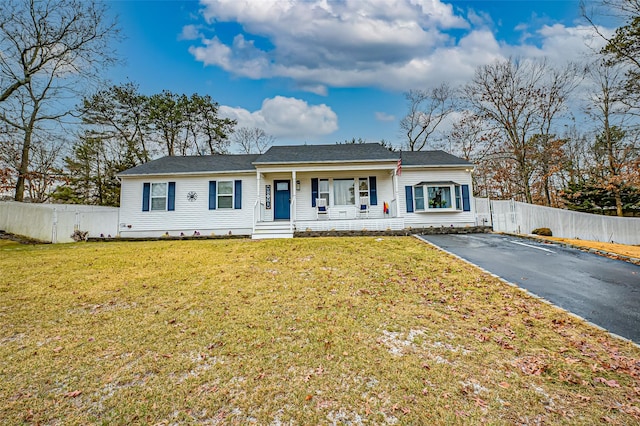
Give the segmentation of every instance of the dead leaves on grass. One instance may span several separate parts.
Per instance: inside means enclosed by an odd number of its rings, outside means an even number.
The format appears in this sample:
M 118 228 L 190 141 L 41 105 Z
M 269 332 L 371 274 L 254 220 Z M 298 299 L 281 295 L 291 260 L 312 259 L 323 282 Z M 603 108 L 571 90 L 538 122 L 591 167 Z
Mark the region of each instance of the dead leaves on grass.
M 539 376 L 549 369 L 549 361 L 546 357 L 542 356 L 523 356 L 525 357 L 516 358 L 512 364 L 522 372 L 526 375 L 530 375 Z
M 77 397 L 82 394 L 82 391 L 78 390 L 74 390 L 76 391 L 72 391 L 64 393 L 64 396 L 68 398 L 73 398 Z
M 602 383 L 610 387 L 615 388 L 619 388 L 620 386 L 618 382 L 616 380 L 612 379 L 608 380 L 602 377 L 596 377 L 594 380 L 594 382 L 598 383 Z
M 487 423 L 523 419 L 520 423 L 562 423 L 561 416 L 571 416 L 566 407 L 586 409 L 596 422 L 606 415 L 612 421 L 632 423 L 637 417 L 640 388 L 638 359 L 623 357 L 637 352 L 615 349 L 609 340 L 597 341 L 598 334 L 535 301 L 521 298 L 515 291 L 485 276 L 468 278 L 456 267 L 447 267 L 443 274 L 443 260 L 424 260 L 424 249 L 419 255 L 404 251 L 399 258 L 389 249 L 364 268 L 346 269 L 343 263 L 352 262 L 353 240 L 347 241 L 337 260 L 323 258 L 327 245 L 305 247 L 306 241 L 295 241 L 297 263 L 305 265 L 302 271 L 284 255 L 269 258 L 264 269 L 251 269 L 241 260 L 251 257 L 237 249 L 237 262 L 222 271 L 214 286 L 229 294 L 223 297 L 204 292 L 210 312 L 220 313 L 207 329 L 219 328 L 237 331 L 225 333 L 177 334 L 192 330 L 192 319 L 181 312 L 171 312 L 164 284 L 152 285 L 155 290 L 138 296 L 147 298 L 139 308 L 150 314 L 156 309 L 159 337 L 174 336 L 182 342 L 192 342 L 202 357 L 224 354 L 231 362 L 211 368 L 217 361 L 202 362 L 191 369 L 179 367 L 183 348 L 160 344 L 141 361 L 140 372 L 153 371 L 155 380 L 137 377 L 94 392 L 89 382 L 74 381 L 54 390 L 59 406 L 78 407 L 98 396 L 137 391 L 136 386 L 167 398 L 167 409 L 158 404 L 159 413 L 184 410 L 181 392 L 169 396 L 161 382 L 169 382 L 195 403 L 216 400 L 223 406 L 211 420 L 233 421 L 233 404 L 255 403 L 244 396 L 260 388 L 266 394 L 296 395 L 293 417 L 311 414 L 316 423 L 345 419 L 356 424 L 356 414 L 372 424 L 377 419 L 417 425 L 427 406 L 434 406 L 432 424 L 455 415 L 470 423 L 487 413 Z M 61 366 L 79 350 L 72 340 L 45 343 L 39 356 L 51 358 Z M 87 303 L 83 312 L 95 313 L 133 305 L 96 298 Z M 176 293 L 180 307 L 199 307 L 200 300 L 186 301 L 188 281 L 180 282 L 181 293 Z M 255 313 L 272 322 L 265 327 L 238 307 L 256 303 Z M 299 362 L 300 342 L 311 345 L 317 342 L 316 352 Z M 243 351 L 265 359 L 258 369 L 241 360 Z M 390 365 L 360 363 L 369 350 Z M 363 382 L 348 381 L 356 375 L 380 379 L 374 389 Z M 479 377 L 488 390 L 478 394 L 470 376 Z M 542 406 L 551 397 L 536 393 L 535 384 L 553 397 L 556 407 Z M 338 328 L 330 315 L 344 315 L 349 324 Z M 246 382 L 229 382 L 224 374 L 235 375 L 240 370 Z M 284 376 L 275 372 L 296 364 L 294 373 Z M 271 286 L 255 290 L 251 277 Z M 98 329 L 90 331 L 100 343 L 107 341 Z M 230 281 L 242 283 L 242 294 L 230 285 Z M 257 299 L 261 297 L 273 304 L 260 307 Z M 414 392 L 416 400 L 403 399 L 406 392 Z M 455 385 L 464 380 L 466 394 Z M 361 253 L 356 262 L 361 266 L 366 255 Z M 349 383 L 351 388 L 337 389 L 340 383 Z M 365 331 L 356 331 L 355 318 Z M 192 280 L 193 287 L 201 285 L 200 278 Z M 217 268 L 206 276 L 217 277 Z M 282 401 L 263 402 L 283 406 Z M 295 319 L 287 316 L 295 308 Z M 267 358 L 277 350 L 278 358 Z M 256 416 L 267 425 L 269 419 Z M 388 358 L 386 351 L 399 357 Z M 171 373 L 174 368 L 185 374 Z

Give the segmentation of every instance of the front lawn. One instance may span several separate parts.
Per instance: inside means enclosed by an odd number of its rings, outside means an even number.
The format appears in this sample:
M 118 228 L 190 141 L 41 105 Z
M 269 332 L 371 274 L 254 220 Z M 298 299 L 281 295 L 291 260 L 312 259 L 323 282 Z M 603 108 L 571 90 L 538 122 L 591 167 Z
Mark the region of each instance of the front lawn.
M 90 243 L 59 245 L 0 245 L 0 418 L 6 424 L 148 424 L 482 424 L 640 424 L 640 350 L 531 297 L 411 237 L 364 237 L 258 241 L 226 240 Z

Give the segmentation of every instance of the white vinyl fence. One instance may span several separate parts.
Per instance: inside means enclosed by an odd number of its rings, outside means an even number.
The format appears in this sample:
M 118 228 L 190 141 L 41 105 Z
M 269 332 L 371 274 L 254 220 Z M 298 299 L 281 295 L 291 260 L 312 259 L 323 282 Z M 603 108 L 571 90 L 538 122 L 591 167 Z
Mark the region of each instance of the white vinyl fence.
M 476 215 L 476 224 L 479 226 L 492 226 L 491 208 L 491 204 L 489 198 L 474 198 L 474 203 Z
M 626 218 L 597 215 L 535 205 L 512 201 L 504 201 L 492 200 L 490 204 L 494 231 L 526 234 L 530 234 L 534 229 L 543 227 L 550 228 L 554 236 L 564 238 L 576 238 L 586 240 L 634 245 L 640 245 L 640 218 Z
M 19 235 L 30 237 L 38 240 L 55 243 L 72 242 L 72 234 L 77 230 L 88 232 L 89 237 L 111 236 L 116 237 L 118 230 L 119 209 L 114 207 L 88 206 L 82 205 L 46 204 L 32 204 L 7 201 L 8 202 L 0 202 L 0 230 Z

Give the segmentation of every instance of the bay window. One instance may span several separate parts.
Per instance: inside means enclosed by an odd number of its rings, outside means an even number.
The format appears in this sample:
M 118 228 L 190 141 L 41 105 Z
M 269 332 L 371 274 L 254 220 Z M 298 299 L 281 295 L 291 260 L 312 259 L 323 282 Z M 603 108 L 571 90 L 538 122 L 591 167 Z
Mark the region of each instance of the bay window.
M 470 211 L 470 201 L 469 186 L 456 183 L 451 181 L 445 182 L 421 182 L 413 186 L 409 186 L 405 187 L 407 212 L 450 211 Z
M 428 194 L 428 209 L 448 209 L 452 208 L 451 199 L 451 186 L 427 186 Z

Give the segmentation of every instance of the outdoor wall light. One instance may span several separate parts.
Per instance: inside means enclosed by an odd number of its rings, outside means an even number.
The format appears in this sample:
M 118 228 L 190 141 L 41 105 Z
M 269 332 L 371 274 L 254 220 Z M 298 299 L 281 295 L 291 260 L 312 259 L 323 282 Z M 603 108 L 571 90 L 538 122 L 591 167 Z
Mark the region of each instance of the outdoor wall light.
M 300 180 L 297 180 L 296 183 L 296 190 L 299 191 L 300 191 Z

